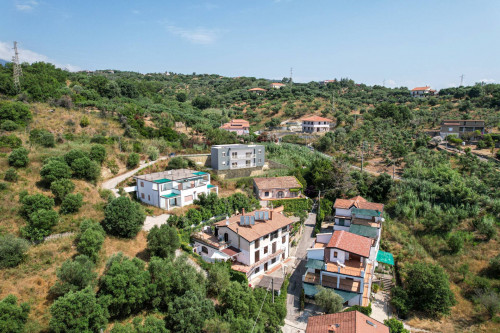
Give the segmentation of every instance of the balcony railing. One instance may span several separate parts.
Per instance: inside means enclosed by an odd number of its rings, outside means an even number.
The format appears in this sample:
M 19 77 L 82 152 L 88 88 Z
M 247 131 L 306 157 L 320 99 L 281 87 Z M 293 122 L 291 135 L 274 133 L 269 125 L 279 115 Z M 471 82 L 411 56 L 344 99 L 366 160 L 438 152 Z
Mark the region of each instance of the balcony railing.
M 245 155 L 247 154 L 243 155 L 237 155 L 235 156 L 231 155 L 230 158 L 232 160 L 241 160 L 251 158 L 256 158 L 256 155 L 254 154 Z

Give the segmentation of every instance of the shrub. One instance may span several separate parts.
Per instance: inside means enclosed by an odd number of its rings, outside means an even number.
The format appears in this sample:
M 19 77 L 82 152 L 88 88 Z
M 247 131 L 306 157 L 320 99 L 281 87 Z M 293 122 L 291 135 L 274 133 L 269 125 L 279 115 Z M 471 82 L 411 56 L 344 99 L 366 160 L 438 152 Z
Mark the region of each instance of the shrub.
M 384 326 L 385 324 L 388 328 L 389 326 L 389 332 L 392 333 L 410 333 L 410 331 L 404 328 L 404 327 L 403 323 L 395 318 L 392 318 L 384 320 Z
M 493 216 L 487 215 L 480 218 L 476 218 L 473 222 L 475 228 L 480 234 L 485 236 L 488 241 L 496 235 L 495 219 Z
M 78 212 L 81 207 L 83 204 L 83 198 L 82 194 L 78 193 L 76 194 L 67 194 L 62 201 L 62 203 L 60 209 L 61 214 L 69 214 Z
M 73 260 L 69 259 L 64 262 L 61 267 L 57 269 L 57 274 L 58 280 L 54 286 L 50 289 L 50 293 L 57 297 L 61 296 L 71 291 L 76 291 L 81 290 L 94 283 L 94 282 L 98 275 L 94 271 L 94 264 L 86 255 L 79 255 Z
M 358 311 L 368 316 L 370 316 L 372 312 L 371 302 L 369 305 L 364 307 L 359 305 L 355 305 L 344 310 L 344 312 L 357 311 Z
M 98 162 L 92 161 L 89 157 L 77 158 L 71 165 L 71 168 L 75 177 L 83 179 L 90 181 L 96 181 L 100 176 L 100 166 L 96 163 Z
M 172 258 L 175 254 L 175 250 L 180 247 L 180 242 L 179 237 L 175 228 L 170 226 L 166 224 L 164 224 L 159 227 L 155 225 L 148 234 L 147 239 L 147 248 L 152 256 L 157 256 L 163 258 Z
M 102 164 L 104 161 L 106 157 L 106 149 L 103 145 L 99 144 L 96 144 L 91 147 L 90 153 L 89 155 L 92 160 L 98 162 L 96 163 Z
M 59 216 L 55 210 L 49 210 L 41 209 L 32 213 L 29 218 L 27 222 L 27 226 L 22 229 L 22 234 L 26 237 L 34 241 L 41 241 L 46 236 L 50 235 L 51 229 L 54 225 L 56 225 L 59 219 Z
M 9 295 L 0 301 L 0 333 L 21 333 L 25 332 L 25 325 L 27 321 L 30 310 L 30 306 L 26 303 L 22 303 L 19 305 L 17 305 L 17 298 L 13 295 Z
M 5 122 L 3 121 L 9 120 L 21 125 L 24 125 L 32 119 L 32 115 L 30 111 L 29 106 L 21 102 L 0 101 L 0 122 Z
M 105 234 L 104 230 L 100 224 L 90 219 L 87 219 L 81 222 L 80 228 L 80 232 L 76 238 L 77 249 L 79 253 L 87 256 L 95 262 L 97 261 L 99 252 L 100 251 L 105 238 Z
M 500 254 L 498 254 L 498 255 L 491 259 L 489 265 L 488 269 L 490 273 L 491 276 L 500 276 Z
M 42 194 L 36 194 L 32 195 L 24 195 L 21 200 L 22 205 L 20 211 L 20 213 L 23 217 L 28 218 L 34 212 L 41 209 L 50 210 L 54 207 L 54 200 Z
M 17 171 L 13 168 L 9 168 L 6 172 L 4 176 L 4 180 L 11 182 L 17 182 L 18 178 L 18 176 Z
M 175 157 L 171 159 L 170 158 L 167 169 L 180 169 L 187 168 L 189 165 L 188 161 L 182 157 Z
M 176 94 L 176 98 L 178 102 L 182 102 L 181 103 L 186 101 L 187 99 L 187 94 L 184 92 L 179 92 Z
M 8 158 L 8 162 L 10 166 L 17 167 L 24 167 L 28 165 L 29 161 L 28 154 L 29 154 L 28 150 L 22 147 L 20 148 L 14 149 L 10 154 Z
M 71 169 L 65 162 L 55 159 L 51 159 L 41 168 L 40 174 L 44 183 L 48 186 L 50 186 L 52 182 L 61 179 L 67 178 L 71 178 Z
M 106 327 L 107 323 L 108 314 L 105 307 L 101 306 L 98 302 L 95 294 L 91 288 L 87 287 L 86 289 L 75 292 L 69 292 L 55 301 L 50 308 L 51 317 L 50 322 L 50 326 L 51 330 L 57 333 L 63 333 L 70 332 L 74 333 L 83 332 L 99 332 L 100 329 Z
M 461 251 L 464 245 L 464 241 L 462 236 L 460 233 L 456 233 L 456 232 L 450 235 L 448 239 L 448 245 L 452 253 L 457 253 Z
M 126 165 L 127 165 L 127 168 L 132 169 L 138 166 L 140 161 L 140 157 L 139 154 L 135 153 L 131 153 L 128 157 Z
M 216 314 L 213 302 L 197 291 L 189 290 L 183 295 L 174 299 L 168 306 L 167 316 L 165 318 L 166 326 L 173 332 L 201 332 L 206 319 L 214 318 Z
M 230 284 L 230 277 L 229 268 L 225 264 L 219 263 L 211 265 L 208 271 L 207 284 L 208 291 L 210 295 L 217 297 L 221 295 L 226 291 Z
M 149 159 L 152 161 L 157 160 L 159 156 L 159 150 L 158 148 L 153 146 L 149 146 L 147 150 L 147 154 Z
M 80 121 L 80 125 L 83 129 L 84 128 L 90 125 L 90 122 L 87 116 L 84 115 L 81 119 Z
M 0 136 L 0 147 L 18 148 L 21 147 L 22 143 L 22 140 L 15 135 L 13 134 L 9 135 Z
M 139 232 L 143 225 L 146 216 L 139 203 L 133 202 L 127 197 L 120 197 L 112 200 L 105 208 L 105 218 L 103 222 L 103 228 L 108 233 L 119 237 L 132 238 Z
M 18 265 L 26 258 L 26 254 L 29 247 L 28 242 L 23 239 L 14 237 L 13 235 L 8 234 L 0 237 L 0 268 L 14 267 Z
M 18 124 L 11 120 L 5 120 L 0 126 L 2 130 L 7 131 L 14 131 L 18 128 Z
M 55 140 L 54 135 L 50 132 L 44 129 L 35 129 L 30 132 L 30 141 L 33 143 L 41 145 L 48 148 L 55 147 Z
M 342 297 L 336 293 L 331 289 L 324 288 L 319 286 L 320 291 L 315 295 L 315 300 L 316 304 L 322 308 L 327 314 L 339 312 L 342 310 L 344 301 Z
M 52 192 L 56 199 L 60 202 L 70 193 L 75 189 L 75 184 L 69 179 L 63 179 L 65 178 L 58 180 L 52 182 L 50 188 Z
M 88 158 L 89 156 L 86 152 L 80 149 L 72 149 L 64 155 L 64 161 L 65 161 L 67 165 L 71 166 L 74 161 L 81 158 Z

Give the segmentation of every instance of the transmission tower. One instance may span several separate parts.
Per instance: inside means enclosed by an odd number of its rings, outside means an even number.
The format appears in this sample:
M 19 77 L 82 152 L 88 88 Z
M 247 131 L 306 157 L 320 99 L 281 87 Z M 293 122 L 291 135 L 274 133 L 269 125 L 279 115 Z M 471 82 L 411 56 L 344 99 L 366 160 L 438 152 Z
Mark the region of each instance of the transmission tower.
M 461 86 L 463 86 L 463 83 L 464 75 L 463 73 L 460 77 L 461 80 L 460 85 Z
M 293 67 L 291 67 L 290 70 L 290 87 L 291 93 L 293 93 L 292 91 L 293 83 L 292 79 L 293 75 Z
M 20 76 L 22 76 L 22 69 L 19 63 L 19 56 L 17 47 L 17 43 L 18 42 L 14 41 L 14 51 L 15 55 L 12 57 L 13 67 L 13 75 L 14 85 L 17 91 L 20 91 Z

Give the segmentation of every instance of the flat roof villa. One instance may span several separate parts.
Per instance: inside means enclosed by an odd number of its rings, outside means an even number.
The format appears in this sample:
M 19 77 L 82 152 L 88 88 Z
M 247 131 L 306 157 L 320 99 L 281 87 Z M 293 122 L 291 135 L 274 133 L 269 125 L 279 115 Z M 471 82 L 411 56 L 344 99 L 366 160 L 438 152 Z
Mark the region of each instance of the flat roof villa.
M 201 193 L 208 194 L 213 192 L 218 194 L 218 187 L 210 184 L 210 173 L 187 169 L 178 169 L 136 176 L 135 175 L 137 191 L 137 198 L 143 202 L 163 209 L 169 210 L 173 208 L 182 207 L 193 203 Z

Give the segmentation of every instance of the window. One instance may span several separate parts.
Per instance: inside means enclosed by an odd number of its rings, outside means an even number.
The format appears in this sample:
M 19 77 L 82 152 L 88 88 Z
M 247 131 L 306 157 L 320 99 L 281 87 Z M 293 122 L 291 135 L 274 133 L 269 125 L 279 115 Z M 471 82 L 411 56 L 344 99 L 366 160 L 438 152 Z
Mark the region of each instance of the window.
M 255 250 L 254 256 L 255 254 L 255 258 L 254 262 L 258 262 L 260 259 L 260 252 L 258 249 L 256 252 Z
M 452 132 L 453 130 L 453 128 L 449 128 L 449 132 Z
M 222 157 L 225 157 L 226 156 L 226 152 L 222 152 Z
M 141 198 L 144 199 L 145 199 L 145 194 L 143 193 L 141 193 Z
M 267 190 L 264 195 L 265 196 L 267 196 L 265 197 L 269 196 L 269 192 Z
M 260 241 L 258 238 L 255 242 L 255 249 L 256 249 L 260 247 Z
M 333 254 L 334 254 L 334 258 L 337 258 L 338 255 L 336 251 L 334 251 Z
M 150 195 L 148 195 L 148 201 L 152 200 L 150 199 Z
M 260 269 L 260 267 L 257 267 L 254 272 L 254 274 L 255 274 L 259 273 Z
M 263 240 L 264 240 L 268 239 L 269 235 L 270 234 L 265 234 L 267 235 L 263 236 Z
M 261 163 L 262 161 L 262 159 L 258 159 L 258 162 Z
M 237 162 L 232 162 L 232 167 L 237 167 L 238 166 Z
M 222 161 L 222 165 L 226 165 L 226 162 L 224 161 Z
M 268 246 L 265 246 L 263 249 L 263 253 L 266 254 L 268 253 Z
M 246 154 L 246 158 L 251 158 L 252 154 L 251 152 L 247 152 Z
M 224 233 L 224 240 L 227 244 L 228 240 L 228 233 Z
M 260 148 L 258 151 L 259 154 L 263 152 L 262 151 Z
M 204 254 L 208 254 L 208 250 L 207 247 L 203 246 L 202 247 L 201 253 L 202 252 Z
M 144 187 L 144 182 L 141 181 L 140 184 L 141 182 L 141 187 Z
M 237 156 L 237 152 L 233 152 L 231 153 L 233 158 L 236 158 Z
M 282 242 L 283 244 L 286 243 L 286 236 L 282 236 Z
M 188 195 L 184 197 L 184 201 L 187 202 L 193 201 L 193 195 Z
M 340 218 L 339 221 L 339 226 L 344 226 L 345 224 L 345 219 L 344 218 Z
M 246 160 L 246 166 L 248 166 L 246 167 L 251 166 L 251 161 L 250 160 Z
M 272 244 L 272 253 L 274 254 L 276 251 L 276 244 L 278 243 L 275 242 L 273 243 Z
M 286 232 L 287 230 L 287 226 L 286 226 L 281 229 L 282 233 Z
M 271 261 L 271 264 L 274 264 L 275 263 L 277 259 L 275 258 L 274 257 Z

